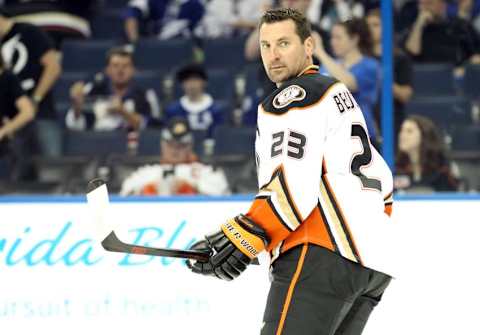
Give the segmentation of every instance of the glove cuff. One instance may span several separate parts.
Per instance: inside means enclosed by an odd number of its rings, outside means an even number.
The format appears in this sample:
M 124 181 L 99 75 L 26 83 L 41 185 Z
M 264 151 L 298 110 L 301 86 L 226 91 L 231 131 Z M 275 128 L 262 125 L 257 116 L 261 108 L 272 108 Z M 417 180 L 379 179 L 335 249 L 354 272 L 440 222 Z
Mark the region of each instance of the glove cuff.
M 262 251 L 263 251 L 268 243 L 268 239 L 264 231 L 245 216 L 241 215 L 229 220 L 221 226 L 221 228 L 226 237 L 244 254 L 251 259 L 253 259 Z

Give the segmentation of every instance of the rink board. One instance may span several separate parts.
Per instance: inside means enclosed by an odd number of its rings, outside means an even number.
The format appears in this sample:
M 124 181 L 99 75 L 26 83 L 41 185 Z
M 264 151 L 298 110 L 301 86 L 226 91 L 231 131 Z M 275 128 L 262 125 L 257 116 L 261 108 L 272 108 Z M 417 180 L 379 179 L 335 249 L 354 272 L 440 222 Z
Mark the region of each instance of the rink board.
M 191 274 L 181 260 L 144 256 L 128 256 L 106 252 L 93 240 L 92 229 L 86 205 L 81 198 L 70 200 L 62 198 L 30 199 L 15 198 L 0 200 L 0 227 L 0 333 L 5 334 L 98 334 L 102 331 L 113 334 L 200 334 L 217 335 L 258 334 L 269 284 L 267 262 L 251 268 L 234 282 L 228 283 Z M 479 248 L 480 224 L 477 217 L 480 199 L 470 198 L 452 200 L 447 198 L 442 200 L 425 199 L 396 201 L 394 209 L 395 221 L 399 228 L 396 248 L 399 274 L 372 317 L 364 334 L 450 334 L 475 333 L 479 331 L 476 320 L 479 298 Z M 248 198 L 204 199 L 170 199 L 143 201 L 117 201 L 112 204 L 111 218 L 117 225 L 119 234 L 124 241 L 161 247 L 186 248 L 198 237 L 216 227 L 225 219 L 248 208 Z

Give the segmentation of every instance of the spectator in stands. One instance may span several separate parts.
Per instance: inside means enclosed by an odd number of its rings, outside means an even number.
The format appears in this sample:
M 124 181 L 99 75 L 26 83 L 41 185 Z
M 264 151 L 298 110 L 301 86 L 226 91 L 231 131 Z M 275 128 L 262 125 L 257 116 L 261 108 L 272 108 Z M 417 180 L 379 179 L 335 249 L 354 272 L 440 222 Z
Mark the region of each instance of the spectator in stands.
M 413 67 L 411 60 L 405 53 L 395 46 L 393 55 L 394 59 L 394 66 L 393 70 L 394 74 L 393 83 L 394 111 L 394 120 L 395 138 L 397 138 L 400 127 L 405 117 L 404 107 L 407 102 L 411 100 L 413 93 L 412 83 Z M 373 55 L 377 60 L 381 61 L 382 51 L 382 25 L 380 12 L 377 8 L 368 13 L 366 18 L 372 36 L 373 44 Z M 378 125 L 381 126 L 380 114 L 380 98 L 375 109 L 375 118 Z
M 467 62 L 480 63 L 480 39 L 471 23 L 460 17 L 447 17 L 447 4 L 445 0 L 420 0 L 418 3 L 418 14 L 415 21 L 408 34 L 405 44 L 405 48 L 413 57 L 414 61 L 421 62 L 431 62 L 450 63 L 459 66 Z
M 93 80 L 85 82 L 81 81 L 72 85 L 70 94 L 72 102 L 72 106 L 67 113 L 65 121 L 68 128 L 72 130 L 84 130 L 88 129 L 101 130 L 108 130 L 125 129 L 129 131 L 138 131 L 149 125 L 154 125 L 160 123 L 160 109 L 156 94 L 153 89 L 144 89 L 136 85 L 134 81 L 135 70 L 134 61 L 132 53 L 119 46 L 110 50 L 107 55 L 105 72 L 95 74 Z
M 331 57 L 325 50 L 323 46 L 323 42 L 318 36 L 314 36 L 315 44 L 316 45 L 314 54 L 321 62 L 321 73 L 328 74 L 344 83 L 350 90 L 361 109 L 365 118 L 370 136 L 374 143 L 377 135 L 377 126 L 373 117 L 374 107 L 377 102 L 379 85 L 379 65 L 376 59 L 372 57 L 373 53 L 373 43 L 367 23 L 362 19 L 352 19 L 344 22 L 335 24 L 332 31 L 331 44 L 333 52 L 337 58 Z
M 130 0 L 125 13 L 125 30 L 128 41 L 135 44 L 141 36 L 158 36 L 158 38 L 163 40 L 181 37 L 192 37 L 195 29 L 200 22 L 204 14 L 205 10 L 202 0 Z
M 397 191 L 454 191 L 458 189 L 458 172 L 454 172 L 457 168 L 449 162 L 446 155 L 444 144 L 438 130 L 434 124 L 430 119 L 416 115 L 411 115 L 402 124 L 399 136 L 397 157 L 396 160 L 396 175 L 394 179 L 394 186 Z
M 58 156 L 61 151 L 60 142 L 60 133 L 57 122 L 57 117 L 54 106 L 52 89 L 62 70 L 58 55 L 50 38 L 38 27 L 25 23 L 17 23 L 0 11 L 0 39 L 2 56 L 8 68 L 19 78 L 22 87 L 37 106 L 36 123 L 42 154 L 50 156 Z
M 0 54 L 0 179 L 6 178 L 16 180 L 20 178 L 24 174 L 23 170 L 29 167 L 23 163 L 29 158 L 25 156 L 30 154 L 25 146 L 25 136 L 21 130 L 29 124 L 34 119 L 35 113 L 35 108 L 33 104 L 22 88 L 18 79 L 11 71 L 7 70 Z M 15 174 L 10 173 L 15 170 Z
M 185 66 L 178 71 L 177 76 L 177 81 L 181 84 L 184 94 L 180 99 L 174 102 L 166 108 L 166 115 L 167 119 L 178 116 L 183 117 L 187 119 L 192 130 L 206 131 L 208 139 L 212 139 L 215 127 L 222 123 L 224 119 L 220 108 L 211 95 L 207 93 L 206 89 L 208 80 L 207 74 L 204 68 L 200 65 L 194 64 L 190 64 Z
M 212 0 L 207 3 L 205 15 L 199 28 L 201 36 L 209 38 L 240 36 L 246 35 L 256 28 L 259 18 L 271 1 L 247 0 Z
M 193 151 L 193 137 L 186 119 L 179 117 L 170 120 L 167 127 L 162 131 L 161 140 L 161 149 L 160 164 L 144 166 L 135 171 L 123 182 L 120 195 L 166 195 L 189 194 L 220 195 L 229 194 L 229 189 L 225 175 L 221 169 L 216 169 L 211 166 L 200 163 Z

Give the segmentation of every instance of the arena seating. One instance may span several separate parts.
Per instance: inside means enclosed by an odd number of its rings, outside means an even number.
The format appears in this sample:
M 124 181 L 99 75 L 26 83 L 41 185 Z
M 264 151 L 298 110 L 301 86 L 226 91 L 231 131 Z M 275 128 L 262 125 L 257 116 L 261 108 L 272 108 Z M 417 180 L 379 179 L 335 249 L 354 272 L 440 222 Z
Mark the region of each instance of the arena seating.
M 448 64 L 415 64 L 413 71 L 413 87 L 416 97 L 425 96 L 430 96 L 455 95 L 455 88 L 453 74 L 454 65 Z
M 464 82 L 464 89 L 466 96 L 470 98 L 470 99 L 479 100 L 480 96 L 480 65 L 476 64 L 476 65 L 471 64 L 466 67 Z
M 213 39 L 204 41 L 205 63 L 206 67 L 210 69 L 213 68 L 227 68 L 231 71 L 241 70 L 246 62 L 244 56 L 244 50 L 245 40 L 237 38 L 235 39 Z
M 65 41 L 62 47 L 62 64 L 64 72 L 94 72 L 104 68 L 105 64 L 106 54 L 109 49 L 116 45 L 115 40 L 91 40 L 87 41 L 77 40 L 71 40 L 69 41 Z
M 253 157 L 254 151 L 254 145 L 256 132 L 255 128 L 245 127 L 240 127 L 220 126 L 216 128 L 214 135 L 215 143 L 215 155 L 243 155 Z
M 126 154 L 127 150 L 127 134 L 122 131 L 66 131 L 64 139 L 64 156 L 107 156 L 113 154 Z
M 135 47 L 135 59 L 136 67 L 142 70 L 151 70 L 167 72 L 171 72 L 180 66 L 191 61 L 193 56 L 192 49 L 192 44 L 189 40 L 181 39 L 162 41 L 155 39 L 146 39 L 138 42 Z
M 438 96 L 434 97 L 424 97 L 416 98 L 407 104 L 406 109 L 406 114 L 417 114 L 425 116 L 432 119 L 437 125 L 442 127 L 444 130 L 449 131 L 454 125 L 466 125 L 471 123 L 471 104 L 469 100 L 463 97 L 455 96 Z

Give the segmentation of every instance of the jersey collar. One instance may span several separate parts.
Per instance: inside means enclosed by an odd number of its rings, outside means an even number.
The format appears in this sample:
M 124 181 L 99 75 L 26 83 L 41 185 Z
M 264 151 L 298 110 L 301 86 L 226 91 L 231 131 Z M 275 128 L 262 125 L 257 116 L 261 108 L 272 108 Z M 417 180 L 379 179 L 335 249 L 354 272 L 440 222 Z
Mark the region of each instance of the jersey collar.
M 299 77 L 306 74 L 315 74 L 319 72 L 319 66 L 315 65 L 311 65 L 307 67 L 296 77 Z

